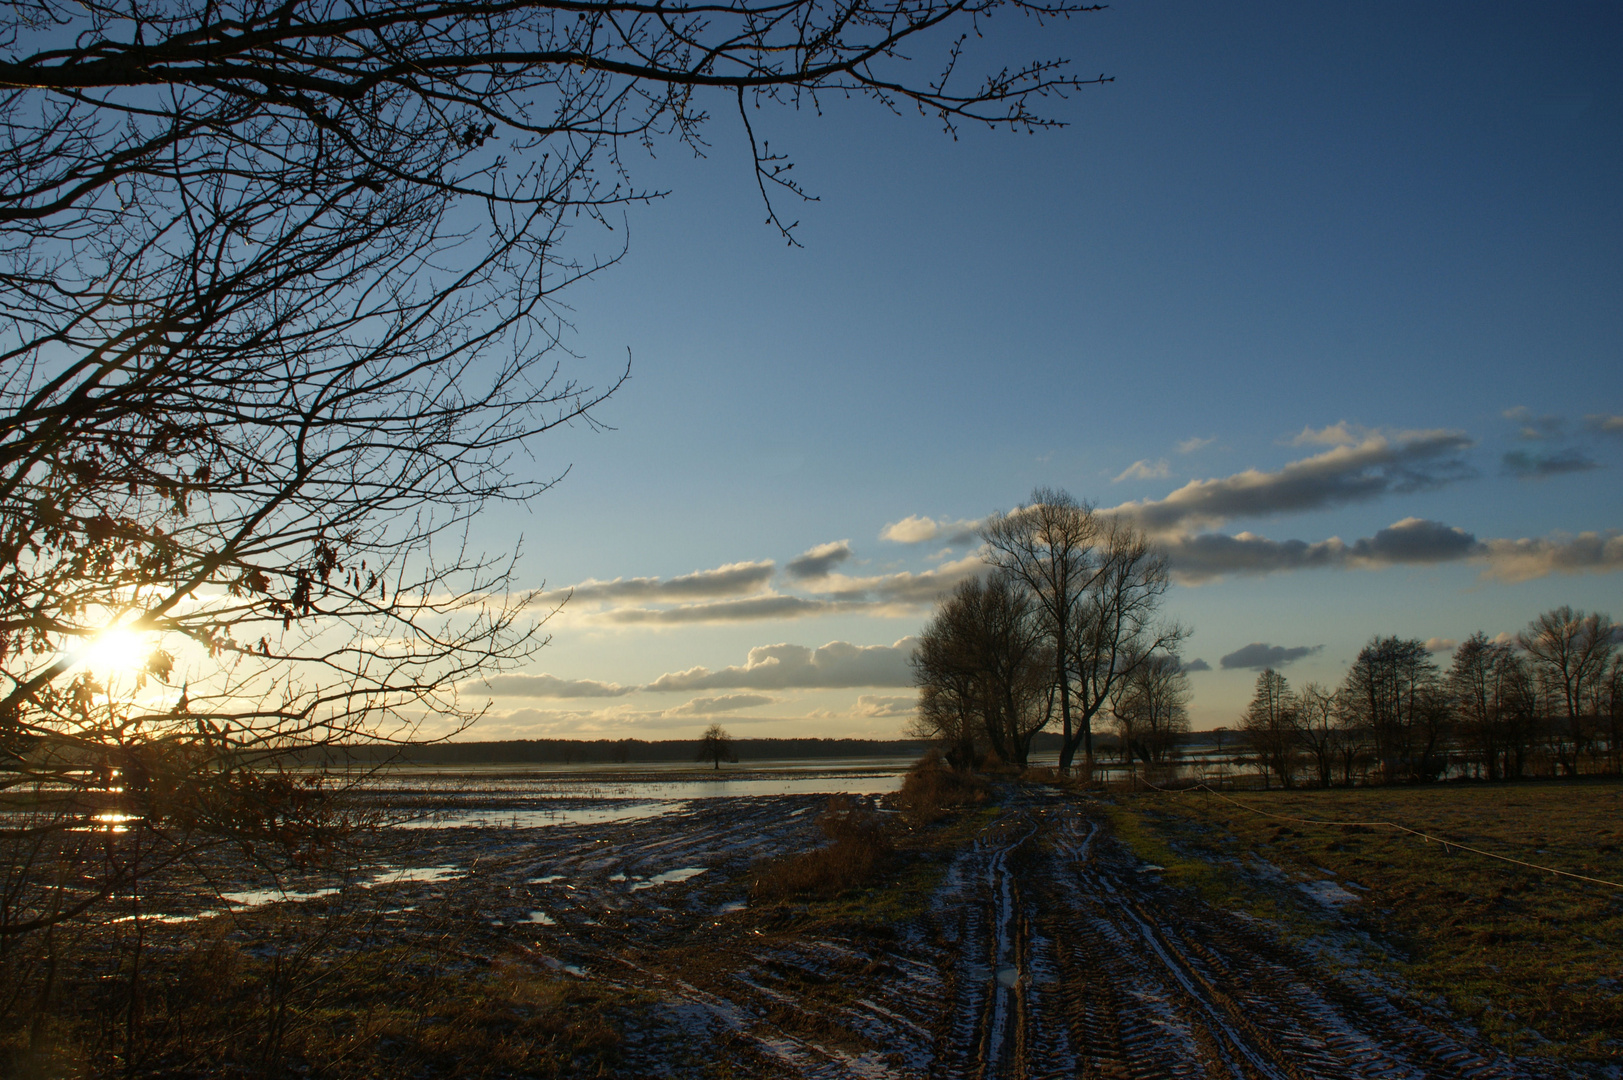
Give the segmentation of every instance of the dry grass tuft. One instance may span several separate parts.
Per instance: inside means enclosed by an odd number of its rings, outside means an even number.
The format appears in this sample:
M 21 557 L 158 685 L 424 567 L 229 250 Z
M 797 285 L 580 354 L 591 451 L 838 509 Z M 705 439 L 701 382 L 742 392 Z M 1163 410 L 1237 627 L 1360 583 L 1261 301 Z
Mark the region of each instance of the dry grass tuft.
M 939 752 L 932 750 L 911 768 L 895 798 L 895 804 L 907 822 L 915 826 L 930 824 L 967 806 L 980 804 L 986 801 L 988 794 L 985 782 L 970 772 L 955 770 L 947 765 Z
M 848 795 L 834 795 L 817 823 L 831 843 L 808 852 L 765 860 L 756 866 L 751 891 L 751 901 L 779 901 L 801 896 L 829 897 L 870 884 L 887 867 L 894 850 L 880 817 L 869 805 Z
M 76 1080 L 316 1075 L 341 1080 L 386 1076 L 529 1077 L 542 1078 L 598 1075 L 611 1067 L 619 1051 L 618 1014 L 639 1007 L 623 993 L 558 975 L 514 956 L 474 957 L 452 946 L 461 920 L 448 918 L 439 937 L 401 943 L 355 919 L 343 927 L 356 933 L 342 948 L 266 959 L 265 948 L 243 949 L 228 939 L 225 920 L 201 925 L 195 943 L 150 948 L 143 957 L 141 991 L 133 996 L 129 971 L 109 971 L 80 957 L 57 972 L 57 993 L 37 1029 L 15 1014 L 0 1021 L 0 1076 L 20 1080 Z M 130 1040 L 128 1016 L 132 1003 L 139 1008 L 138 1038 Z

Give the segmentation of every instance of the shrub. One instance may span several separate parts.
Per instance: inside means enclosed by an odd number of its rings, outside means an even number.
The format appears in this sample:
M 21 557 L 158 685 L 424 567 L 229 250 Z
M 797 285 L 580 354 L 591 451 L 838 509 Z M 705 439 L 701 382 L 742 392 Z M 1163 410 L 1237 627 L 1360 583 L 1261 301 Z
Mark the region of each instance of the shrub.
M 798 896 L 830 897 L 870 883 L 885 869 L 893 850 L 880 816 L 866 803 L 848 795 L 834 795 L 817 823 L 830 843 L 810 851 L 762 861 L 756 866 L 751 891 L 751 900 L 785 900 Z
M 930 824 L 966 805 L 980 804 L 987 798 L 986 784 L 972 773 L 949 768 L 938 751 L 932 750 L 910 769 L 895 797 L 895 803 L 908 823 L 914 825 Z

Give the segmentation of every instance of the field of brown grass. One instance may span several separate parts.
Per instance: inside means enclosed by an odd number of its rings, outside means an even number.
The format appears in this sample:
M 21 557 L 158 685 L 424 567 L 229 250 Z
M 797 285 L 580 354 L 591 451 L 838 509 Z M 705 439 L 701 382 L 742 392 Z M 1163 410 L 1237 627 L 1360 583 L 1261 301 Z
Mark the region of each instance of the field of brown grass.
M 1623 784 L 1613 779 L 1566 782 L 1258 792 L 1224 798 L 1208 792 L 1119 796 L 1113 817 L 1118 831 L 1145 859 L 1166 865 L 1168 881 L 1191 886 L 1213 903 L 1297 926 L 1307 936 L 1320 930 L 1315 892 L 1327 881 L 1353 898 L 1333 905 L 1376 946 L 1363 960 L 1380 964 L 1379 951 L 1415 988 L 1444 1002 L 1509 1053 L 1563 1061 L 1616 1062 L 1623 1054 L 1623 891 L 1462 851 L 1456 843 L 1585 876 L 1623 883 Z M 1303 821 L 1393 822 L 1449 842 L 1433 842 L 1375 824 L 1314 825 Z

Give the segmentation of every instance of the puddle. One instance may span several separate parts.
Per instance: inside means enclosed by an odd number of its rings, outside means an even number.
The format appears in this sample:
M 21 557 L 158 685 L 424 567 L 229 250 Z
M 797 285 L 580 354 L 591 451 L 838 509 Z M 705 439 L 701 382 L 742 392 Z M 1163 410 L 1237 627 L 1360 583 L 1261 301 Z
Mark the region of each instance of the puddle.
M 555 919 L 546 912 L 541 910 L 534 910 L 529 913 L 526 921 L 529 923 L 550 926 L 556 925 Z
M 298 890 L 266 889 L 250 890 L 222 893 L 220 898 L 234 907 L 255 907 L 279 901 L 301 901 L 338 894 L 341 890 L 336 887 L 327 887 L 314 890 Z
M 132 824 L 143 819 L 141 815 L 110 811 L 91 815 L 79 819 L 80 824 L 70 827 L 69 832 L 98 832 L 118 834 L 128 832 Z M 20 815 L 6 814 L 5 818 L 14 819 Z
M 374 876 L 372 880 L 361 883 L 364 888 L 374 885 L 392 885 L 404 883 L 431 883 L 452 880 L 461 876 L 465 871 L 454 865 L 447 864 L 427 867 L 410 867 L 387 870 Z
M 226 914 L 224 910 L 206 910 L 193 914 L 177 914 L 157 912 L 141 914 L 138 919 L 144 923 L 153 923 L 176 924 L 193 922 L 205 918 Z M 137 917 L 133 915 L 125 915 L 110 920 L 114 924 L 133 922 Z
M 688 867 L 657 874 L 632 886 L 632 892 L 655 886 L 670 883 L 683 882 L 706 872 L 708 868 L 698 867 Z
M 902 773 L 830 775 L 787 777 L 724 778 L 681 781 L 653 781 L 599 788 L 604 794 L 643 795 L 654 798 L 689 800 L 730 797 L 749 797 L 818 794 L 839 794 L 870 795 L 889 793 L 899 789 L 904 778 Z M 583 789 L 582 797 L 590 797 L 591 793 Z
M 1356 896 L 1333 881 L 1298 882 L 1297 887 L 1319 903 L 1331 907 L 1335 907 L 1358 900 Z
M 1018 986 L 1020 973 L 1018 968 L 1013 966 L 1002 966 L 996 972 L 996 980 L 1002 987 L 1013 988 Z
M 717 914 L 728 914 L 741 912 L 747 909 L 747 901 L 732 901 L 721 905 L 717 910 Z

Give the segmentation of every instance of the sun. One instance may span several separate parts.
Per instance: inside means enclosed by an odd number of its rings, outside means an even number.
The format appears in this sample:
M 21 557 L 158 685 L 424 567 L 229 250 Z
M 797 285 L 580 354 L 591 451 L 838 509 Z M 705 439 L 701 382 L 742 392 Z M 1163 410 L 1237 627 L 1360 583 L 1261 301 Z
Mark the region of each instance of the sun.
M 91 641 L 82 654 L 82 663 L 92 672 L 105 676 L 139 671 L 145 668 L 153 647 L 150 635 L 119 627 L 113 627 L 101 632 Z

